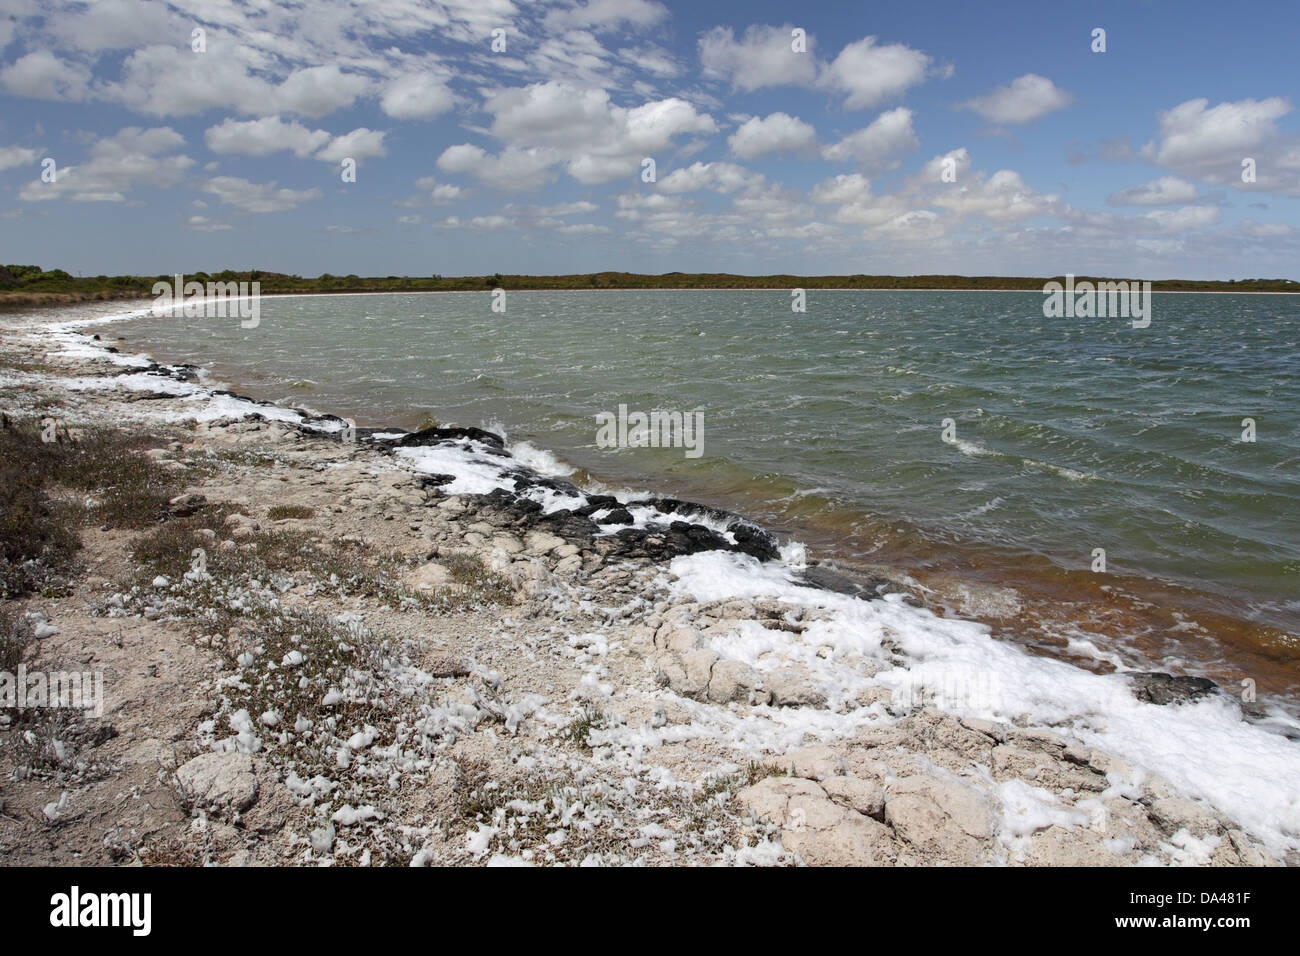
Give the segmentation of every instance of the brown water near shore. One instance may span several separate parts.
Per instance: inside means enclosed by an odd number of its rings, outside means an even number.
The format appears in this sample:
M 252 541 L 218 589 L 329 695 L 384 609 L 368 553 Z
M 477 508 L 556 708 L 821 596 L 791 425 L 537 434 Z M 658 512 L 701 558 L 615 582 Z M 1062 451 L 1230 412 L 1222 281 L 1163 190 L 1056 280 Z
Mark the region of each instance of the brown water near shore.
M 575 480 L 596 479 L 608 484 L 628 484 L 733 510 L 806 545 L 812 558 L 831 562 L 848 573 L 907 575 L 928 607 L 939 613 L 988 624 L 995 637 L 1020 644 L 1030 652 L 1055 657 L 1099 673 L 1114 670 L 1116 665 L 1211 677 L 1228 693 L 1241 694 L 1248 679 L 1261 702 L 1273 701 L 1294 713 L 1300 713 L 1300 640 L 1295 635 L 1245 618 L 1242 609 L 1212 594 L 1113 569 L 1105 573 L 1064 568 L 1039 555 L 957 539 L 936 541 L 898 521 L 851 512 L 822 499 L 772 500 L 769 478 L 725 486 L 673 476 L 616 476 L 578 472 Z

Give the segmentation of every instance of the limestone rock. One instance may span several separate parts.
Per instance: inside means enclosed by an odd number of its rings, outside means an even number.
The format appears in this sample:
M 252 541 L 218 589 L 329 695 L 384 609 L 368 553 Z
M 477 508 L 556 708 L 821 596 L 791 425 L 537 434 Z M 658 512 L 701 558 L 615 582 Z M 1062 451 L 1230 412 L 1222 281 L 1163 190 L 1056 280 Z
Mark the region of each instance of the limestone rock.
M 757 676 L 747 664 L 737 661 L 718 661 L 712 668 L 707 695 L 710 701 L 721 704 L 732 702 L 749 702 L 758 682 Z
M 994 818 L 990 808 L 982 796 L 969 786 L 946 778 L 916 775 L 899 779 L 890 784 L 885 810 L 886 820 L 900 837 L 923 853 L 945 862 L 974 864 L 983 861 L 987 854 L 985 842 L 992 837 Z
M 251 758 L 246 754 L 229 752 L 203 754 L 181 766 L 176 773 L 177 780 L 185 794 L 200 808 L 241 812 L 249 808 L 257 800 L 258 786 Z

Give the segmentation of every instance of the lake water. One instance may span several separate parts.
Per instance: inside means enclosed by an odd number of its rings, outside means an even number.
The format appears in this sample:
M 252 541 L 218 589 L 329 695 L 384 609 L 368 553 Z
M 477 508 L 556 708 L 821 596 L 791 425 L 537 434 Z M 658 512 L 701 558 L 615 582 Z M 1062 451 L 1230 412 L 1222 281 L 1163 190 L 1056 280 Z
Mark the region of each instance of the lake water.
M 943 609 L 989 622 L 1000 635 L 1099 670 L 1119 661 L 1201 672 L 1234 685 L 1245 679 L 1294 702 L 1300 692 L 1300 296 L 1157 293 L 1148 329 L 1118 318 L 1044 318 L 1042 293 L 809 291 L 806 313 L 792 313 L 788 291 L 508 292 L 505 312 L 493 312 L 491 293 L 264 297 L 257 329 L 228 318 L 145 317 L 100 332 L 165 361 L 193 361 L 242 392 L 355 418 L 358 423 L 416 427 L 424 418 L 497 428 L 539 463 L 577 468 L 576 479 L 685 495 L 743 512 L 847 566 L 903 569 Z M 698 458 L 679 448 L 598 447 L 597 414 L 630 411 L 701 412 L 703 443 Z M 1243 419 L 1254 420 L 1254 441 L 1243 440 Z

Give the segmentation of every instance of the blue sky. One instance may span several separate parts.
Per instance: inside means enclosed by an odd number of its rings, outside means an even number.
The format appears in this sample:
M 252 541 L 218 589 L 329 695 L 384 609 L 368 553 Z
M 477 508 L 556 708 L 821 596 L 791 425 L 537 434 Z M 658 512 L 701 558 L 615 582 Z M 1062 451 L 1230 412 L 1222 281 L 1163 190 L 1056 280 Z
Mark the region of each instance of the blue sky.
M 274 3 L 4 0 L 0 44 L 0 260 L 94 274 L 254 267 L 303 274 L 398 275 L 585 272 L 598 270 L 1027 275 L 1095 272 L 1135 278 L 1300 277 L 1300 120 L 1295 107 L 1300 6 L 1293 2 L 925 3 L 657 2 L 653 0 L 490 0 Z M 1106 52 L 1091 51 L 1096 27 L 1105 29 Z M 54 159 L 55 182 L 41 180 L 44 159 Z M 356 162 L 355 182 L 342 181 L 345 160 Z M 1241 180 L 1245 158 L 1254 160 L 1254 182 Z M 644 160 L 654 159 L 655 181 L 643 181 Z M 492 50 L 494 30 L 504 30 L 505 50 Z M 806 50 L 795 51 L 794 30 L 806 33 Z

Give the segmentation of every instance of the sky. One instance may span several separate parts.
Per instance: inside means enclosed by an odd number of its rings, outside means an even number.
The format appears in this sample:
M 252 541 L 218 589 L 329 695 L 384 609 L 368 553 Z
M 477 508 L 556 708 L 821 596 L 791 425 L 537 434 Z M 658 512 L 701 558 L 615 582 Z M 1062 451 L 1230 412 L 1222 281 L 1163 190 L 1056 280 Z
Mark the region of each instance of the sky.
M 0 0 L 0 261 L 63 268 L 75 274 L 155 274 L 253 268 L 304 275 L 466 275 L 665 271 L 815 274 L 1109 275 L 1137 279 L 1300 278 L 1300 114 L 1295 110 L 1300 3 L 1144 2 L 773 2 L 769 0 L 485 0 L 275 3 L 234 0 Z

